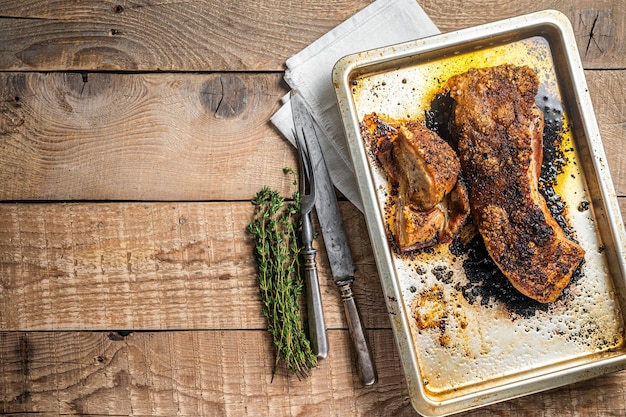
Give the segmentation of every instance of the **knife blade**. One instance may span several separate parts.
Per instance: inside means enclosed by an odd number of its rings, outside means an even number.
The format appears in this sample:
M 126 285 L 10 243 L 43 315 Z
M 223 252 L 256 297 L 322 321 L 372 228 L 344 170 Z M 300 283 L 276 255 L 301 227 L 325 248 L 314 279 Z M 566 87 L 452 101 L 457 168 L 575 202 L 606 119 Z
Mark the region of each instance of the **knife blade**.
M 290 97 L 294 123 L 304 134 L 315 179 L 316 195 L 315 207 L 334 281 L 340 290 L 351 337 L 357 356 L 357 369 L 361 382 L 365 385 L 373 385 L 376 380 L 376 373 L 372 357 L 366 340 L 364 328 L 352 289 L 354 278 L 355 268 L 336 197 L 335 190 L 328 171 L 318 139 L 313 120 L 301 96 L 293 90 Z

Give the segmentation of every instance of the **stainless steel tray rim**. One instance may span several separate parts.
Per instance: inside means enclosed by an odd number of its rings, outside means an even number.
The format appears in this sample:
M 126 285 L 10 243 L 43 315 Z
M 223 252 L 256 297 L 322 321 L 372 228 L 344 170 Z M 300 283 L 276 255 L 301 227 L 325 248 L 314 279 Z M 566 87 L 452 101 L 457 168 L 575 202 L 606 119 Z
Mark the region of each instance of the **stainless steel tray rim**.
M 367 197 L 375 195 L 375 184 L 370 167 L 364 162 L 368 159 L 359 133 L 359 122 L 355 106 L 351 99 L 350 75 L 368 66 L 411 57 L 419 54 L 454 48 L 468 42 L 479 41 L 488 47 L 491 37 L 484 35 L 497 27 L 499 38 L 519 31 L 548 26 L 558 31 L 564 44 L 564 51 L 571 63 L 571 74 L 575 79 L 575 94 L 579 106 L 593 108 L 584 76 L 579 76 L 583 69 L 570 21 L 566 16 L 556 10 L 547 10 L 527 15 L 387 47 L 350 55 L 339 60 L 333 69 L 333 78 L 351 157 L 357 173 L 362 172 L 367 174 L 358 182 L 368 221 L 367 225 L 381 280 L 399 350 L 407 353 L 402 364 L 410 391 L 414 391 L 411 400 L 415 409 L 426 416 L 442 416 L 533 393 L 571 383 L 572 378 L 581 380 L 626 368 L 626 356 L 609 357 L 587 364 L 579 364 L 545 374 L 537 375 L 492 387 L 488 387 L 477 393 L 469 393 L 438 401 L 428 394 L 418 369 L 417 356 L 412 344 L 405 338 L 397 336 L 412 334 L 403 302 L 391 302 L 389 297 L 401 294 L 399 285 L 392 273 L 387 273 L 386 266 L 390 264 L 392 255 L 386 242 L 387 238 L 381 209 L 376 199 Z M 606 209 L 615 239 L 622 254 L 626 253 L 626 238 L 619 208 L 615 201 L 616 194 L 609 173 L 596 119 L 593 112 L 582 112 L 583 124 L 587 141 L 593 157 L 593 168 L 600 177 L 610 179 L 600 183 L 601 193 L 609 203 Z M 620 265 L 622 277 L 626 277 L 626 260 L 622 257 Z
M 499 31 L 498 35 L 514 34 L 522 28 L 527 29 L 548 25 L 552 26 L 561 32 L 566 33 L 571 30 L 571 24 L 569 20 L 562 12 L 555 10 L 544 10 L 538 12 L 489 23 L 430 36 L 373 50 L 369 50 L 351 54 L 340 58 L 335 65 L 333 71 L 333 80 L 336 84 L 342 78 L 342 74 L 347 75 L 357 69 L 371 65 L 404 58 L 419 54 L 460 46 L 466 43 L 481 40 L 486 41 L 490 38 L 485 36 L 485 32 L 492 30 L 495 26 L 506 26 L 506 30 Z M 580 60 L 575 39 L 568 39 L 568 46 L 576 48 L 574 51 L 568 50 L 573 61 L 582 69 L 582 64 Z M 391 51 L 394 54 L 388 55 Z
M 585 380 L 600 376 L 606 373 L 599 371 L 600 365 L 618 371 L 626 367 L 626 357 L 620 356 L 606 359 L 589 364 L 584 364 L 553 372 L 514 381 L 504 385 L 485 389 L 478 394 L 466 394 L 450 399 L 439 401 L 433 400 L 424 394 L 419 403 L 414 403 L 414 408 L 425 417 L 441 417 L 497 403 L 505 400 L 509 400 L 560 387 L 570 384 L 569 380 L 574 373 L 582 375 L 581 380 Z M 515 395 L 510 395 L 511 390 L 519 393 Z M 563 380 L 563 382 L 555 384 L 554 380 Z

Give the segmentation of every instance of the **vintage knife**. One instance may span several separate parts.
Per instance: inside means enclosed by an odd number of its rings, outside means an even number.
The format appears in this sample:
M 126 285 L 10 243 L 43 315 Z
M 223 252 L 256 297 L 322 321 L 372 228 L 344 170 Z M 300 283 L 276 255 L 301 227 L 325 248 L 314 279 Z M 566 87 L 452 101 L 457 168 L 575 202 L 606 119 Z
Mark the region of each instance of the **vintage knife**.
M 350 333 L 357 354 L 357 370 L 362 383 L 366 385 L 373 385 L 376 380 L 376 371 L 365 336 L 365 332 L 352 290 L 355 269 L 338 205 L 334 188 L 327 169 L 315 129 L 313 120 L 306 107 L 300 95 L 293 91 L 290 98 L 294 121 L 296 128 L 301 130 L 304 134 L 315 179 L 316 195 L 315 207 L 333 276 L 335 282 L 340 289 Z

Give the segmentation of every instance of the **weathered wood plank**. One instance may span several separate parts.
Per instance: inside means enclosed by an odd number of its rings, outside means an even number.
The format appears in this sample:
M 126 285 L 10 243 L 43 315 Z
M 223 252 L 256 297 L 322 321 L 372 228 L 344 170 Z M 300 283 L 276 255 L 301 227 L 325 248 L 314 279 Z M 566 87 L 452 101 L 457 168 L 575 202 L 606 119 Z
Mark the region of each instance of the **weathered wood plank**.
M 74 203 L 70 204 L 0 204 L 0 329 L 6 330 L 199 329 L 265 329 L 255 275 L 256 271 L 251 242 L 245 229 L 252 216 L 252 206 L 247 203 Z M 355 290 L 366 326 L 370 328 L 389 328 L 389 321 L 363 215 L 351 204 L 345 202 L 340 204 L 353 255 L 357 268 Z M 330 328 L 347 328 L 339 294 L 332 280 L 322 241 L 317 240 L 321 288 L 327 324 Z M 620 198 L 621 213 L 626 218 L 626 198 Z
M 89 74 L 86 83 L 78 73 L 0 73 L 0 184 L 0 200 L 141 200 L 164 201 L 249 200 L 262 186 L 267 185 L 288 196 L 291 178 L 282 174 L 282 167 L 296 167 L 294 151 L 269 121 L 286 89 L 279 74 Z M 626 154 L 622 152 L 626 130 L 626 71 L 587 71 L 587 77 L 616 189 L 619 195 L 626 196 Z
M 149 203 L 0 204 L 0 329 L 30 330 L 165 329 L 261 329 L 266 325 L 262 315 L 251 240 L 245 228 L 252 218 L 253 206 L 249 203 Z M 350 203 L 343 203 L 346 226 L 358 270 L 355 291 L 363 306 L 364 321 L 368 327 L 390 327 L 363 217 Z M 327 323 L 330 328 L 347 328 L 339 293 L 332 280 L 322 242 L 317 241 L 322 293 Z
M 0 37 L 4 44 L 0 56 L 0 68 L 18 70 L 76 70 L 205 71 L 281 71 L 286 59 L 369 3 L 367 0 L 349 0 L 319 3 L 315 0 L 300 2 L 264 1 L 204 1 L 182 2 L 160 1 L 83 1 L 79 5 L 71 1 L 37 1 L 26 4 L 2 0 L 0 4 Z
M 77 413 L 86 414 L 239 416 L 244 415 L 331 415 L 363 415 L 378 403 L 381 391 L 386 401 L 391 401 L 390 410 L 410 411 L 404 398 L 406 392 L 390 330 L 372 331 L 371 338 L 379 365 L 379 389 L 362 389 L 354 372 L 348 332 L 344 330 L 330 330 L 331 355 L 308 378 L 300 380 L 282 370 L 272 378 L 273 355 L 269 334 L 264 331 L 216 331 L 139 333 L 121 336 L 117 333 L 6 333 L 0 333 L 0 379 L 4 388 L 0 393 L 0 410 L 7 413 L 32 412 L 55 414 Z
M 309 378 L 300 380 L 281 371 L 272 379 L 273 356 L 269 334 L 264 331 L 240 331 L 138 332 L 123 336 L 113 332 L 0 332 L 0 412 L 12 414 L 29 413 L 44 415 L 76 414 L 85 415 L 230 416 L 255 415 L 308 416 L 312 415 L 395 416 L 417 416 L 410 404 L 408 391 L 402 373 L 398 354 L 390 329 L 380 329 L 367 332 L 378 371 L 378 383 L 372 388 L 362 388 L 355 374 L 348 330 L 329 331 L 331 349 L 329 357 L 321 362 Z M 547 417 L 580 416 L 621 416 L 625 414 L 624 391 L 626 375 L 626 371 L 461 414 L 474 417 L 536 415 Z
M 626 152 L 623 152 L 626 148 L 626 91 L 622 90 L 626 83 L 626 71 L 602 71 L 600 76 L 596 76 L 597 72 L 587 72 L 586 78 L 598 123 L 613 182 L 618 196 L 626 196 Z M 614 94 L 610 91 L 623 91 L 623 93 Z
M 287 88 L 280 82 L 285 59 L 367 4 L 369 0 L 283 2 L 171 1 L 0 1 L 0 176 L 0 201 L 94 199 L 228 201 L 232 203 L 0 204 L 0 413 L 54 415 L 348 415 L 413 416 L 362 217 L 348 202 L 341 205 L 358 269 L 356 289 L 379 374 L 379 384 L 364 390 L 356 378 L 347 328 L 320 240 L 320 271 L 332 353 L 306 381 L 278 374 L 271 383 L 272 351 L 260 310 L 250 246 L 244 230 L 252 212 L 247 200 L 266 183 L 286 195 L 292 190 L 291 179 L 280 174 L 282 167 L 295 165 L 292 150 L 267 122 Z M 625 120 L 626 12 L 619 1 L 594 0 L 505 2 L 489 0 L 418 0 L 444 32 L 544 8 L 562 9 L 572 20 L 586 69 L 623 69 L 619 71 L 586 71 L 622 213 L 626 214 Z M 626 371 L 462 414 L 466 416 L 625 416 Z M 169 330 L 122 334 L 109 330 Z M 65 71 L 55 75 L 29 71 Z
M 205 1 L 183 2 L 157 1 L 83 1 L 78 5 L 70 0 L 58 1 L 41 0 L 28 2 L 1 0 L 0 37 L 5 45 L 0 52 L 0 68 L 7 70 L 65 70 L 214 71 L 282 71 L 285 60 L 371 2 L 367 0 L 350 0 L 327 2 L 308 0 L 301 2 L 267 1 Z M 549 8 L 561 10 L 572 20 L 585 68 L 626 68 L 626 10 L 614 1 L 580 0 L 565 2 L 554 0 L 508 2 L 476 0 L 419 0 L 420 4 L 442 31 L 449 31 Z M 489 13 L 475 13 L 488 8 Z
M 296 167 L 292 148 L 269 122 L 271 116 L 279 107 L 279 99 L 286 91 L 279 74 L 90 74 L 85 78 L 76 73 L 1 73 L 0 78 L 0 184 L 0 200 L 52 199 L 57 200 L 113 199 L 130 200 L 233 200 L 250 199 L 265 184 L 286 193 L 293 178 L 281 174 L 284 166 Z

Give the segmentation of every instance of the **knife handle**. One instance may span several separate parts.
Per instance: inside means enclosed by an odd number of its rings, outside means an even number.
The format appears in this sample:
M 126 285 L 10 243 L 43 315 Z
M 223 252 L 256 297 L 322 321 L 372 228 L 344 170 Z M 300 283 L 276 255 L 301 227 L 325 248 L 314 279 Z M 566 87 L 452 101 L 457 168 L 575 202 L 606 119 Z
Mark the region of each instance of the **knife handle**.
M 344 309 L 348 322 L 349 330 L 357 355 L 357 371 L 362 384 L 366 386 L 373 385 L 376 381 L 376 372 L 373 361 L 366 339 L 364 329 L 354 296 L 352 290 L 352 282 L 340 286 L 341 296 L 344 303 Z
M 316 265 L 316 249 L 310 248 L 306 248 L 301 251 L 303 258 L 303 263 L 304 281 L 306 293 L 308 322 L 311 341 L 313 352 L 316 353 L 318 359 L 323 359 L 327 357 L 329 349 L 327 333 L 324 317 L 319 282 Z

